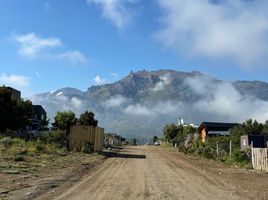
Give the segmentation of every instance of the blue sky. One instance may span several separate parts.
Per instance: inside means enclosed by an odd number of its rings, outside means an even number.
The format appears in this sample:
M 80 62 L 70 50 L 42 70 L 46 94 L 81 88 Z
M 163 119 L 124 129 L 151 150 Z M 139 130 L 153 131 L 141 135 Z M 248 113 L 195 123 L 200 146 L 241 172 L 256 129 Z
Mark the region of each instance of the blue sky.
M 69 86 L 85 91 L 89 86 L 113 82 L 127 75 L 130 71 L 166 69 L 173 69 L 181 71 L 190 71 L 197 70 L 223 80 L 255 80 L 268 81 L 267 73 L 268 69 L 268 3 L 264 0 L 228 0 L 224 1 L 198 0 L 61 0 L 54 1 L 42 0 L 1 0 L 0 15 L 0 84 L 10 85 L 21 90 L 24 97 L 37 93 L 46 92 Z

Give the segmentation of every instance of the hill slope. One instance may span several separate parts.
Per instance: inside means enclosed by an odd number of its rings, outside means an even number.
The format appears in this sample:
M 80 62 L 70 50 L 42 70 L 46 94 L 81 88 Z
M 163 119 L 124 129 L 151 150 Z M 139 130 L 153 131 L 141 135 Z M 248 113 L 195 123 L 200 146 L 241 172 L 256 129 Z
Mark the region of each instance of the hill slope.
M 199 72 L 182 72 L 171 70 L 159 70 L 150 72 L 146 71 L 132 72 L 124 78 L 114 83 L 90 87 L 87 91 L 83 92 L 73 88 L 64 88 L 51 93 L 38 94 L 32 97 L 32 101 L 36 104 L 42 104 L 45 108 L 52 119 L 56 111 L 71 110 L 79 114 L 88 109 L 94 111 L 101 126 L 105 127 L 107 131 L 122 134 L 128 137 L 138 137 L 147 138 L 160 133 L 163 126 L 167 123 L 176 122 L 179 117 L 183 117 L 186 122 L 198 123 L 209 120 L 214 121 L 238 122 L 250 118 L 255 118 L 259 120 L 264 120 L 268 119 L 268 83 L 256 81 L 242 81 L 228 82 L 219 80 Z

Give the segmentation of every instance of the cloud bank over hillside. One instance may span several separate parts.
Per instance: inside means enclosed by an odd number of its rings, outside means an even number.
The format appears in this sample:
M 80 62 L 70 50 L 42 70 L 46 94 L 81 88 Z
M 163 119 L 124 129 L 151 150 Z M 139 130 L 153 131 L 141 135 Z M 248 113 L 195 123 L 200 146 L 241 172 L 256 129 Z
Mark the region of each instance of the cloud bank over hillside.
M 105 127 L 107 132 L 116 132 L 124 135 L 128 137 L 138 137 L 147 138 L 160 133 L 163 126 L 167 123 L 177 123 L 178 118 L 183 117 L 187 123 L 199 123 L 203 121 L 241 122 L 249 118 L 257 119 L 258 121 L 263 122 L 268 119 L 268 102 L 249 95 L 241 95 L 234 87 L 232 82 L 215 81 L 214 79 L 204 75 L 199 75 L 186 78 L 182 83 L 189 97 L 194 96 L 198 96 L 197 100 L 181 101 L 176 95 L 172 98 L 165 100 L 156 97 L 153 101 L 147 101 L 143 99 L 136 99 L 124 96 L 123 94 L 118 94 L 112 95 L 103 100 L 95 101 L 82 95 L 73 95 L 61 93 L 58 95 L 52 93 L 50 94 L 37 95 L 32 98 L 33 103 L 43 105 L 52 121 L 57 111 L 63 111 L 70 110 L 76 113 L 77 117 L 84 111 L 89 110 L 94 112 L 101 126 Z M 174 81 L 171 75 L 166 75 L 161 77 L 154 87 L 148 88 L 148 94 L 152 94 L 157 95 L 167 87 L 171 87 Z

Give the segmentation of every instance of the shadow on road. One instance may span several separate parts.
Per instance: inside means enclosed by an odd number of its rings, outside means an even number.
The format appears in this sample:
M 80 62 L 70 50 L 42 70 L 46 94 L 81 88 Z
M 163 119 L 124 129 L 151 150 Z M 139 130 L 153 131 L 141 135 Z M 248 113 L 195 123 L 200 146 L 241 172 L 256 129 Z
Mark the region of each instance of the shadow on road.
M 103 151 L 105 152 L 101 152 L 101 154 L 107 157 L 112 157 L 123 158 L 138 159 L 146 159 L 146 155 L 130 154 L 124 154 L 113 152 Z

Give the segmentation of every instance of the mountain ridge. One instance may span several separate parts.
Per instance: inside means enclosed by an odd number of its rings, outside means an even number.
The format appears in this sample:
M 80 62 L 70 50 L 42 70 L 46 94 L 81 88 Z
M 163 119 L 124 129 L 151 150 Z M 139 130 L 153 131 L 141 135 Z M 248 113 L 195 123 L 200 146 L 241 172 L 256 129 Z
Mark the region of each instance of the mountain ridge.
M 49 93 L 37 94 L 32 99 L 34 103 L 38 103 L 44 106 L 52 119 L 56 111 L 71 110 L 78 115 L 86 110 L 91 110 L 95 112 L 101 126 L 105 127 L 108 132 L 115 132 L 130 137 L 143 137 L 147 138 L 153 135 L 160 134 L 162 127 L 167 123 L 177 122 L 178 117 L 184 117 L 187 122 L 195 123 L 203 121 L 213 120 L 230 122 L 231 121 L 242 121 L 247 118 L 268 119 L 268 109 L 268 83 L 259 81 L 223 81 L 197 71 L 189 72 L 182 72 L 174 70 L 163 70 L 149 71 L 144 70 L 136 72 L 131 72 L 123 78 L 113 83 L 89 87 L 85 92 L 74 88 L 63 88 Z M 257 108 L 249 110 L 249 108 L 253 106 Z

